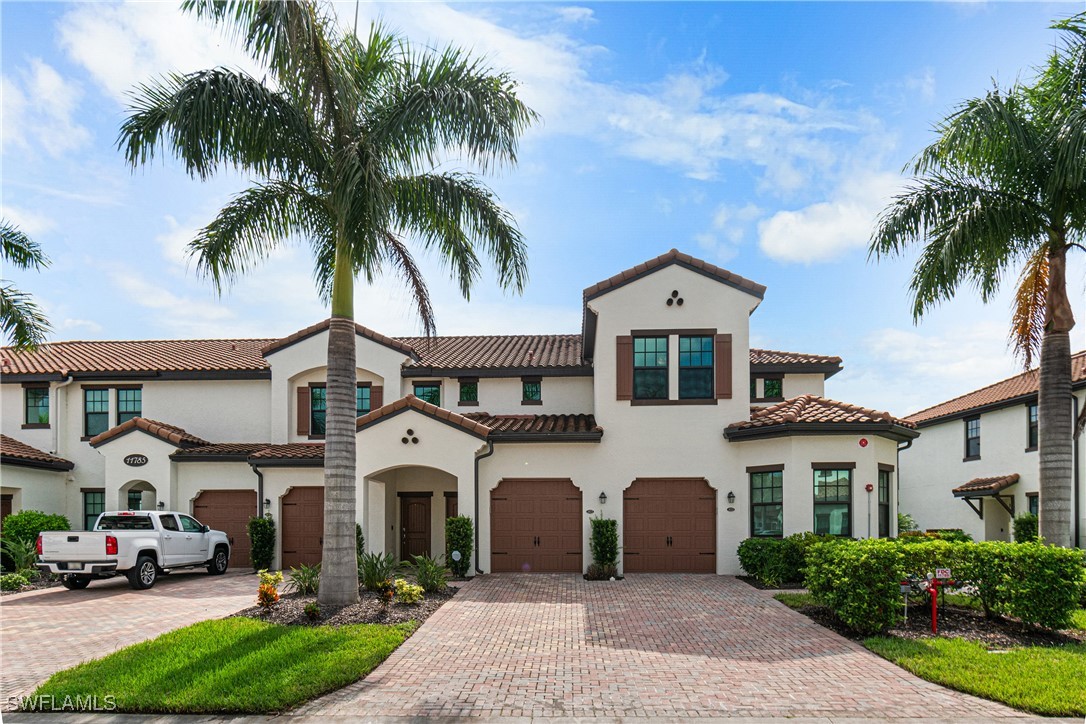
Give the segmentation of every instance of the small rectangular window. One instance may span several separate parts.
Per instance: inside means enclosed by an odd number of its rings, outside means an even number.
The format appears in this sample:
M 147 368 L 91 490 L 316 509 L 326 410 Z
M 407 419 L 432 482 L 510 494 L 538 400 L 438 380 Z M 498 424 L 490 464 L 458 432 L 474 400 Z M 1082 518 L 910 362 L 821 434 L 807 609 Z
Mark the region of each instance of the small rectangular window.
M 49 424 L 49 387 L 27 387 L 25 391 L 25 424 L 37 426 Z
M 751 501 L 751 536 L 778 537 L 783 536 L 783 471 L 778 471 L 750 473 Z
M 1038 515 L 1039 511 L 1039 495 L 1036 493 L 1027 493 L 1026 496 L 1028 512 L 1034 515 Z
M 85 490 L 83 493 L 83 503 L 84 525 L 84 530 L 92 530 L 99 515 L 104 512 L 105 495 L 104 490 L 98 491 Z
M 142 390 L 137 388 L 121 388 L 117 390 L 118 410 L 118 424 L 124 423 L 128 420 L 141 416 L 142 401 Z
M 310 435 L 325 435 L 325 429 L 327 406 L 327 392 L 325 387 L 321 386 L 313 386 L 310 390 Z
M 668 399 L 668 337 L 636 337 L 633 341 L 633 398 L 639 400 Z
M 890 533 L 891 491 L 891 481 L 892 475 L 890 471 L 881 469 L 878 473 L 878 515 L 879 537 L 889 537 Z
M 439 384 L 433 383 L 415 383 L 413 388 L 415 396 L 421 400 L 439 407 L 441 402 L 440 396 L 441 388 Z
M 463 378 L 459 380 L 459 402 L 462 404 L 477 404 L 478 400 L 479 384 L 478 379 L 472 378 Z
M 541 380 L 534 378 L 522 380 L 522 404 L 539 404 L 542 402 L 541 397 Z
M 783 400 L 783 380 L 779 378 L 765 378 L 763 381 L 763 400 Z
M 814 533 L 822 535 L 851 536 L 851 493 L 852 471 L 848 469 L 814 469 Z
M 109 389 L 90 389 L 84 388 L 84 436 L 93 437 L 109 429 Z
M 965 460 L 979 459 L 980 455 L 980 418 L 972 418 L 965 420 Z
M 142 493 L 139 491 L 129 491 L 127 496 L 128 500 L 128 510 L 137 511 L 142 510 Z
M 714 395 L 713 384 L 713 336 L 695 336 L 693 337 L 679 337 L 679 399 L 712 399 Z
M 1038 404 L 1030 404 L 1027 409 L 1027 449 L 1032 450 L 1038 447 Z
M 356 417 L 361 417 L 371 411 L 371 389 L 369 385 L 360 385 L 356 386 Z

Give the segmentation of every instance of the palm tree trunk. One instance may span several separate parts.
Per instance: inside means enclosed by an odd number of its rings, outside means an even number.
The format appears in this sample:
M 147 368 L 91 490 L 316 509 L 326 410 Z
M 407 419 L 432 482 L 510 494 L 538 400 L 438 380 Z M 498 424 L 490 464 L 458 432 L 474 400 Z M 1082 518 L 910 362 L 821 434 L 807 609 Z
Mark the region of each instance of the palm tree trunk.
M 1075 325 L 1066 290 L 1065 246 L 1060 244 L 1049 251 L 1049 287 L 1046 302 L 1045 330 L 1041 349 L 1038 420 L 1039 430 L 1039 533 L 1045 542 L 1063 547 L 1071 547 L 1071 507 L 1073 472 L 1072 466 L 1073 422 L 1071 378 L 1070 329 Z
M 353 271 L 350 258 L 342 245 L 337 251 L 332 293 L 332 315 L 329 328 L 326 392 L 327 398 L 324 475 L 324 533 L 318 603 L 328 606 L 343 606 L 359 601 L 355 536 L 356 508 L 356 383 L 355 325 L 353 319 Z

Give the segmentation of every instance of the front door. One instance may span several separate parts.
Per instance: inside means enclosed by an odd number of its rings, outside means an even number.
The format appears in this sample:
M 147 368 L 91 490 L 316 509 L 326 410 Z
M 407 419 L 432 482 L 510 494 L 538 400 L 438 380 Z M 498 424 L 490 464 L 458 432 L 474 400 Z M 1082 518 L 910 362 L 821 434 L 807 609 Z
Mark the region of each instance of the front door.
M 414 555 L 430 556 L 431 528 L 430 524 L 431 506 L 431 500 L 430 493 L 421 495 L 401 494 L 401 556 L 403 560 L 411 561 Z

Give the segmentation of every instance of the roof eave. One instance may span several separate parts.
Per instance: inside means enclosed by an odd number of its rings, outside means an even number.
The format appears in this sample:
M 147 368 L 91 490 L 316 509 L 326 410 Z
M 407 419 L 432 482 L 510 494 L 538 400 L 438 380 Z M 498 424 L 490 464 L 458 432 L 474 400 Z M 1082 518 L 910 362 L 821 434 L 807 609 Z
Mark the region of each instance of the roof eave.
M 489 439 L 496 443 L 503 442 L 514 443 L 597 443 L 601 441 L 603 436 L 603 431 L 571 433 L 537 433 L 525 432 L 503 433 L 494 431 L 490 434 Z
M 21 467 L 59 472 L 74 470 L 74 463 L 65 460 L 61 461 L 45 461 L 31 460 L 5 455 L 0 455 L 0 464 Z
M 404 366 L 401 370 L 401 376 L 405 378 L 436 377 L 452 378 L 463 377 L 495 378 L 508 377 L 517 377 L 529 375 L 552 377 L 584 377 L 593 375 L 593 368 L 584 364 L 580 366 L 520 367 L 511 366 L 499 367 L 430 367 Z
M 258 467 L 324 467 L 324 458 L 255 458 L 249 457 L 245 459 L 251 466 Z
M 826 380 L 842 371 L 843 367 L 841 363 L 752 363 L 750 365 L 751 372 L 761 374 L 822 374 Z
M 780 424 L 755 427 L 737 428 L 725 428 L 724 437 L 730 441 L 738 441 L 797 435 L 840 435 L 860 433 L 868 433 L 900 442 L 915 439 L 920 434 L 917 430 L 894 423 L 780 423 Z

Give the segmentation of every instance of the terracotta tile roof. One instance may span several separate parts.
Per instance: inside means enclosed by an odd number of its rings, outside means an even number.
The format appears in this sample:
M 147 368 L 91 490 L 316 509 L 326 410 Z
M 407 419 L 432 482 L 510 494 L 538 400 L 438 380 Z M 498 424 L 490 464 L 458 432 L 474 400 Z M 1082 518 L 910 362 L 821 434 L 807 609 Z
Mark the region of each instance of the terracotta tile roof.
M 357 430 L 360 430 L 378 423 L 383 419 L 400 413 L 410 408 L 435 418 L 460 427 L 472 434 L 485 438 L 490 432 L 490 428 L 467 417 L 424 401 L 413 395 L 408 395 L 356 419 Z
M 70 470 L 74 468 L 74 464 L 70 461 L 53 455 L 33 447 L 6 435 L 0 434 L 0 463 L 60 470 Z
M 97 447 L 117 437 L 137 429 L 179 446 L 184 447 L 206 445 L 210 444 L 208 441 L 191 434 L 179 427 L 140 417 L 135 417 L 93 437 L 89 441 L 92 447 Z
M 528 415 L 491 415 L 485 412 L 467 413 L 466 417 L 482 424 L 491 429 L 490 437 L 499 439 L 504 436 L 516 435 L 561 436 L 589 436 L 597 438 L 602 436 L 603 429 L 597 425 L 594 416 L 590 414 L 550 414 Z
M 557 335 L 441 336 L 429 338 L 418 337 L 398 339 L 414 348 L 419 358 L 419 362 L 407 365 L 408 369 L 424 368 L 437 370 L 514 368 L 518 369 L 547 368 L 579 368 L 585 366 L 582 356 L 581 336 L 576 334 Z
M 792 424 L 813 424 L 892 425 L 908 429 L 916 428 L 914 423 L 894 417 L 887 412 L 878 411 L 813 395 L 804 395 L 762 408 L 751 408 L 751 416 L 749 420 L 734 423 L 728 426 L 727 430 L 746 430 Z
M 751 348 L 750 353 L 750 361 L 752 365 L 840 365 L 842 361 L 841 357 L 803 353 L 759 349 Z
M 915 423 L 927 423 L 941 418 L 959 416 L 972 410 L 1035 394 L 1038 390 L 1038 369 L 1033 369 L 909 415 L 906 419 Z M 1086 383 L 1086 350 L 1072 355 L 1072 384 L 1078 386 Z
M 1019 482 L 1020 477 L 1018 474 L 980 478 L 976 478 L 952 490 L 953 494 L 958 497 L 964 497 L 968 495 L 975 495 L 994 494 Z
M 328 329 L 331 319 L 326 319 L 281 339 L 270 341 L 261 350 L 264 355 L 270 354 Z M 358 324 L 355 324 L 357 334 L 378 343 L 402 352 L 409 356 L 414 356 L 414 351 L 411 346 L 399 340 L 391 338 Z
M 646 274 L 676 263 L 704 274 L 760 298 L 764 296 L 766 287 L 724 269 L 690 256 L 675 249 L 670 251 L 651 260 L 644 262 L 584 289 L 583 297 L 585 301 L 604 294 Z
M 258 372 L 269 369 L 259 350 L 272 340 L 265 339 L 203 340 L 78 341 L 46 343 L 31 351 L 17 351 L 10 347 L 0 349 L 0 370 L 4 374 L 64 374 L 124 372 L 131 373 L 181 372 L 196 373 L 245 371 Z
M 234 456 L 243 458 L 268 448 L 272 445 L 271 443 L 216 443 L 179 449 L 172 454 L 170 458 L 192 458 L 208 456 Z
M 276 460 L 324 460 L 324 443 L 289 443 L 269 445 L 250 455 L 248 459 L 261 461 Z

